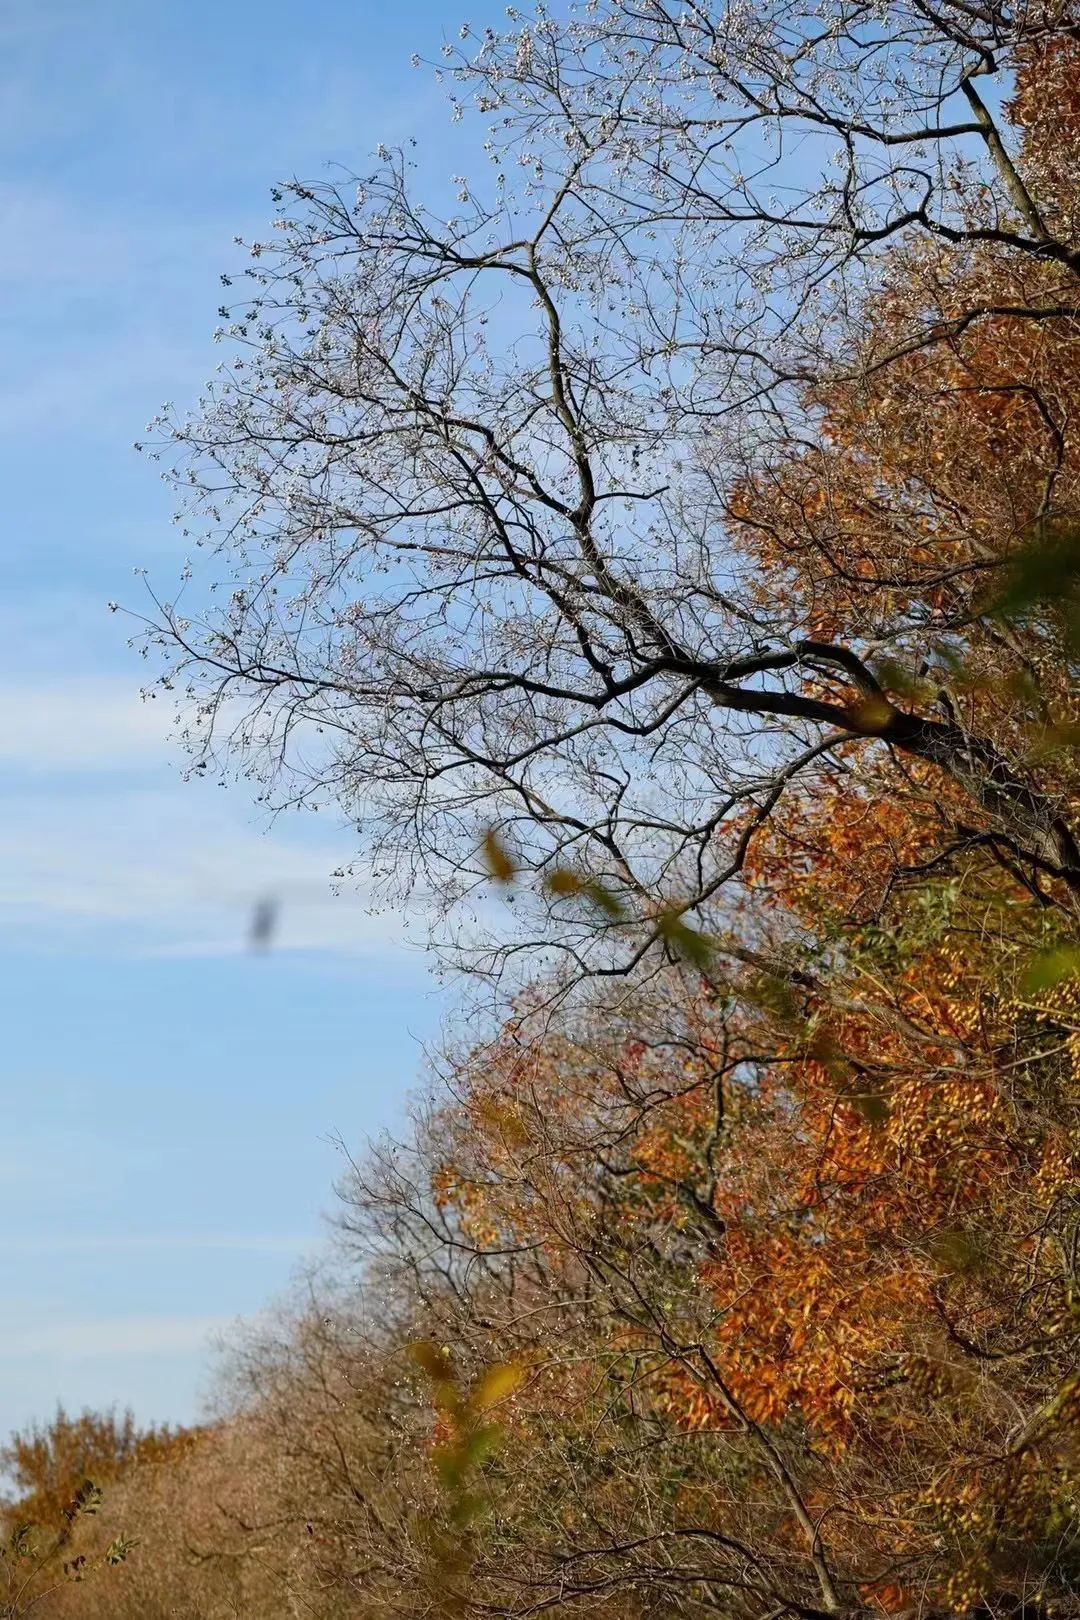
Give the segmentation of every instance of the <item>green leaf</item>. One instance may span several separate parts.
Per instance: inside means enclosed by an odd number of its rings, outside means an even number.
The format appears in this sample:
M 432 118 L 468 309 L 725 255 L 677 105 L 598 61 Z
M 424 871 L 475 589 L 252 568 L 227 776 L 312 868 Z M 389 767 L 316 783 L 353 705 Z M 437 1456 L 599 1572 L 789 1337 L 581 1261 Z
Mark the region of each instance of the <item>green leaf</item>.
M 829 1077 L 838 1083 L 846 1081 L 852 1074 L 852 1066 L 835 1035 L 827 1026 L 819 1025 L 811 1031 L 807 1047 L 807 1056 L 823 1066 Z
M 754 976 L 744 988 L 743 994 L 748 1001 L 774 1016 L 786 1024 L 797 1024 L 801 1018 L 800 1006 L 797 998 L 787 981 L 774 974 L 763 972 Z
M 626 907 L 620 899 L 597 880 L 588 880 L 583 891 L 586 897 L 596 908 L 604 913 L 612 922 L 622 921 L 626 915 Z
M 454 1444 L 435 1447 L 431 1453 L 432 1463 L 443 1487 L 449 1491 L 454 1491 L 461 1485 L 464 1475 L 465 1461 L 460 1446 Z
M 931 693 L 933 689 L 926 680 L 913 674 L 903 666 L 894 661 L 886 659 L 878 662 L 874 666 L 874 672 L 879 682 L 885 689 L 913 702 L 924 702 Z
M 994 605 L 997 612 L 1004 614 L 1021 614 L 1040 601 L 1052 601 L 1080 577 L 1080 530 L 1071 523 L 1048 520 L 1039 525 L 1031 541 L 1010 558 L 1005 584 Z
M 28 1558 L 34 1556 L 36 1549 L 34 1541 L 34 1532 L 36 1527 L 32 1522 L 17 1523 L 11 1534 L 10 1541 L 11 1550 L 17 1558 Z
M 1023 993 L 1030 996 L 1052 989 L 1068 978 L 1080 976 L 1080 946 L 1059 946 L 1041 952 L 1028 964 L 1021 977 L 1020 986 Z
M 464 1493 L 455 1503 L 451 1515 L 452 1523 L 459 1528 L 465 1528 L 484 1513 L 487 1505 L 483 1497 L 475 1493 Z
M 985 607 L 983 611 L 1002 617 L 1024 619 L 1037 607 L 1045 604 L 1061 615 L 1068 643 L 1074 648 L 1080 648 L 1080 529 L 1071 520 L 1047 519 L 1039 525 L 1030 541 L 1010 559 L 1003 588 Z
M 685 924 L 682 912 L 675 908 L 669 908 L 661 912 L 657 920 L 658 932 L 674 953 L 700 969 L 706 968 L 712 959 L 713 945 L 709 937 Z
M 502 1441 L 505 1432 L 501 1424 L 490 1424 L 476 1429 L 469 1435 L 465 1443 L 463 1455 L 465 1463 L 469 1466 L 478 1467 L 486 1461 Z
M 64 1510 L 64 1516 L 69 1524 L 79 1517 L 85 1515 L 93 1515 L 97 1513 L 103 1500 L 103 1491 L 90 1480 L 84 1480 Z
M 890 1105 L 884 1095 L 878 1092 L 861 1092 L 850 1096 L 846 1099 L 860 1116 L 873 1127 L 879 1127 L 885 1124 L 890 1116 L 891 1110 Z
M 1080 748 L 1080 724 L 1066 722 L 1049 724 L 1040 727 L 1032 733 L 1032 741 L 1029 751 L 1029 758 L 1033 761 L 1039 761 L 1062 751 Z
M 981 1245 L 969 1234 L 959 1230 L 947 1230 L 936 1233 L 930 1244 L 930 1253 L 943 1271 L 966 1274 L 983 1269 L 985 1258 Z

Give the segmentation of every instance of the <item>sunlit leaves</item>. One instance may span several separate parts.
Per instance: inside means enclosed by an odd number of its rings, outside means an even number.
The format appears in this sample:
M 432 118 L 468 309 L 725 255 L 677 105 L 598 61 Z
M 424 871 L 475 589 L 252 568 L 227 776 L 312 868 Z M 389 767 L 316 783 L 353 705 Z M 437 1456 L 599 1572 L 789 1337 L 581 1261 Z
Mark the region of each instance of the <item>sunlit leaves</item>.
M 107 1565 L 114 1566 L 125 1562 L 133 1548 L 138 1544 L 135 1539 L 120 1535 L 112 1540 L 106 1548 L 103 1554 L 104 1561 Z

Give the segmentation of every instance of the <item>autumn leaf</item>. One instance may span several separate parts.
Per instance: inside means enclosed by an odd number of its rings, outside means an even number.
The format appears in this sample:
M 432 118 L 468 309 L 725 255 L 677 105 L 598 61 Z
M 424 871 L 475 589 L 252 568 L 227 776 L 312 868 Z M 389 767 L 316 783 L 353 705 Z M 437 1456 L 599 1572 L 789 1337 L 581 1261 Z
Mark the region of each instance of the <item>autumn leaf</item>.
M 431 1378 L 440 1381 L 453 1378 L 453 1366 L 451 1357 L 447 1349 L 429 1340 L 411 1342 L 408 1348 L 410 1356 L 414 1363 Z
M 568 868 L 558 868 L 549 874 L 545 880 L 545 887 L 548 893 L 557 898 L 580 897 L 586 900 L 613 922 L 622 921 L 626 915 L 626 907 L 620 899 L 596 879 L 578 873 Z
M 502 883 L 508 883 L 512 881 L 517 871 L 517 864 L 509 854 L 495 829 L 489 829 L 485 834 L 483 842 L 483 853 L 489 871 L 494 879 Z
M 583 889 L 583 880 L 579 874 L 568 868 L 556 868 L 545 877 L 545 887 L 551 895 L 562 898 L 580 895 Z
M 475 1385 L 470 1398 L 470 1404 L 475 1411 L 484 1412 L 516 1391 L 522 1384 L 524 1377 L 524 1369 L 512 1363 L 502 1363 L 492 1366 L 483 1373 Z

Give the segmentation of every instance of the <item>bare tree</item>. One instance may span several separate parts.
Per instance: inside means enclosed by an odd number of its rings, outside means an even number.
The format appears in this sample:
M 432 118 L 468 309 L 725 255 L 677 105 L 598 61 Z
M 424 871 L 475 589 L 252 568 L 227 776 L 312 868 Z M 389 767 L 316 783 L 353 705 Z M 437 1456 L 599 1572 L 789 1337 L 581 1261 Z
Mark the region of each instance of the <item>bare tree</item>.
M 221 605 L 208 613 L 160 602 L 147 636 L 167 657 L 165 684 L 183 693 L 196 769 L 229 755 L 287 801 L 333 800 L 358 821 L 380 877 L 406 886 L 421 880 L 451 904 L 484 880 L 483 831 L 497 824 L 513 857 L 548 881 L 544 911 L 521 904 L 518 946 L 561 951 L 580 969 L 625 972 L 663 936 L 671 907 L 715 925 L 715 903 L 740 870 L 756 826 L 844 740 L 879 742 L 944 774 L 980 824 L 1023 868 L 1080 888 L 1080 857 L 1063 804 L 949 707 L 893 701 L 872 666 L 883 657 L 917 673 L 936 637 L 971 625 L 973 592 L 936 607 L 895 605 L 872 633 L 820 640 L 779 570 L 770 599 L 730 543 L 730 488 L 777 449 L 814 441 L 814 386 L 956 336 L 999 308 L 978 295 L 945 322 L 914 301 L 882 354 L 855 336 L 889 256 L 927 240 L 962 264 L 986 249 L 1032 268 L 1033 295 L 1008 306 L 1018 321 L 1074 318 L 1079 250 L 1026 182 L 999 107 L 1017 56 L 1075 36 L 1065 7 L 832 1 L 803 7 L 604 0 L 561 22 L 544 13 L 446 49 L 460 109 L 470 95 L 491 118 L 489 177 L 458 182 L 457 214 L 446 219 L 414 197 L 408 160 L 390 152 L 361 184 L 286 188 L 275 245 L 253 244 L 249 305 L 227 312 L 226 334 L 244 348 L 190 418 L 163 417 L 156 437 L 178 450 L 188 518 L 222 560 Z M 559 877 L 569 869 L 589 875 L 601 925 Z

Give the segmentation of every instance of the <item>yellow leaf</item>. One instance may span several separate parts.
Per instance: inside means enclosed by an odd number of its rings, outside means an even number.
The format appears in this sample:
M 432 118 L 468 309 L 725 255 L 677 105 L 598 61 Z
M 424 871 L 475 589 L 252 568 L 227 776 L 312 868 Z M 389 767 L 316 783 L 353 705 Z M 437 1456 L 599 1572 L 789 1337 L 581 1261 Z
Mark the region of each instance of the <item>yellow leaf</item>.
M 522 1147 L 530 1141 L 529 1133 L 518 1115 L 507 1105 L 499 1100 L 482 1098 L 475 1106 L 475 1113 L 482 1122 L 503 1138 L 504 1142 L 513 1147 Z
M 519 1388 L 524 1378 L 524 1369 L 510 1362 L 492 1366 L 481 1375 L 472 1391 L 471 1404 L 475 1411 L 482 1412 L 508 1397 Z
M 484 837 L 483 850 L 486 862 L 493 877 L 498 881 L 506 883 L 510 882 L 516 874 L 516 864 L 504 847 L 495 829 L 489 829 Z
M 559 868 L 548 874 L 544 884 L 548 892 L 557 897 L 568 897 L 580 894 L 583 886 L 581 878 L 574 872 L 566 868 Z
M 416 1341 L 409 1345 L 408 1352 L 415 1364 L 430 1377 L 438 1381 L 450 1380 L 453 1375 L 452 1361 L 447 1350 L 431 1341 Z
M 545 887 L 548 893 L 558 898 L 581 896 L 601 911 L 613 922 L 623 921 L 626 914 L 623 902 L 596 879 L 575 872 L 567 868 L 557 868 L 545 878 Z
M 848 715 L 853 729 L 868 734 L 876 734 L 887 729 L 895 713 L 892 705 L 885 696 L 869 695 L 848 706 Z

